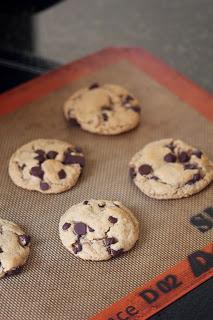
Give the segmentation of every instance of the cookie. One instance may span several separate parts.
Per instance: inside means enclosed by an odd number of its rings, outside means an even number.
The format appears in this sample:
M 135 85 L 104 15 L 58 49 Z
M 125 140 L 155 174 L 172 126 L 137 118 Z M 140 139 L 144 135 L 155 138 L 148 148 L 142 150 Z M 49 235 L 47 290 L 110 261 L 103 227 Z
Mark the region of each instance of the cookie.
M 115 201 L 114 202 L 105 200 L 94 200 L 92 199 L 73 206 L 61 217 L 59 225 L 59 232 L 62 243 L 71 253 L 85 260 L 107 260 L 113 257 L 118 257 L 124 252 L 129 250 L 133 247 L 139 236 L 139 224 L 133 213 L 119 202 Z
M 12 180 L 16 185 L 29 190 L 35 190 L 44 193 L 59 193 L 69 189 L 75 185 L 80 175 L 85 162 L 85 160 L 80 147 L 75 147 L 69 143 L 57 140 L 49 139 L 38 139 L 28 143 L 19 148 L 12 156 L 9 163 L 9 174 Z
M 134 182 L 140 190 L 150 197 L 158 199 L 173 199 L 187 197 L 200 191 L 213 181 L 213 164 L 203 152 L 187 144 L 180 140 L 168 139 L 164 139 L 150 143 L 137 153 L 135 154 L 130 163 L 130 175 Z
M 139 101 L 125 89 L 117 85 L 108 84 L 100 86 L 99 84 L 95 83 L 89 87 L 80 90 L 73 94 L 64 104 L 64 114 L 66 118 L 70 122 L 71 126 L 78 125 L 85 130 L 93 133 L 105 135 L 114 135 L 131 130 L 139 124 L 140 120 L 140 110 Z
M 18 225 L 14 223 L 0 218 L 0 278 L 7 276 L 18 274 L 21 271 L 22 267 L 26 262 L 30 251 L 29 247 L 30 243 L 30 238 Z

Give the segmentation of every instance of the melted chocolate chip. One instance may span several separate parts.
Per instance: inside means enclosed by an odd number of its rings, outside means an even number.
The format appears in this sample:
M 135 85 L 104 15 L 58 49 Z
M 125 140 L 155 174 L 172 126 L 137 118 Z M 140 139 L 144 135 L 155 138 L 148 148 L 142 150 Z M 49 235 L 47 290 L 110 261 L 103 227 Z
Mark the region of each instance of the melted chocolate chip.
M 106 204 L 104 203 L 100 204 L 97 205 L 101 208 L 104 208 Z
M 114 257 L 118 257 L 125 251 L 123 249 L 115 250 L 111 249 L 111 255 Z
M 66 173 L 62 168 L 58 173 L 58 175 L 59 179 L 63 179 L 66 178 Z
M 70 228 L 71 224 L 72 223 L 67 223 L 67 222 L 63 224 L 62 229 L 65 231 Z
M 25 246 L 27 246 L 30 242 L 30 236 L 28 235 L 22 234 L 24 235 L 19 235 L 18 237 L 20 245 Z
M 113 224 L 117 223 L 118 219 L 112 216 L 111 216 L 107 219 Z
M 4 275 L 9 276 L 10 276 L 18 274 L 22 271 L 22 267 L 20 266 L 14 269 L 12 269 L 5 273 L 7 274 Z
M 188 163 L 189 164 L 185 164 L 184 167 L 185 170 L 190 169 L 190 170 L 197 169 L 198 168 L 196 164 Z
M 72 247 L 74 254 L 76 254 L 81 251 L 82 251 L 82 244 L 81 246 L 80 242 L 76 242 L 76 243 L 72 245 Z
M 44 172 L 41 168 L 40 166 L 34 166 L 36 167 L 32 167 L 30 171 L 30 174 L 41 179 L 43 179 L 44 173 Z
M 194 155 L 199 158 L 201 158 L 203 153 L 199 150 L 197 150 L 193 152 L 192 155 Z
M 79 164 L 82 168 L 85 164 L 85 160 L 83 156 L 72 155 L 70 154 L 65 152 L 64 157 L 63 165 L 64 164 Z
M 48 183 L 44 182 L 40 182 L 40 189 L 43 191 L 45 191 L 49 189 L 50 187 Z
M 1 247 L 0 248 L 0 253 L 3 253 L 3 251 Z
M 54 151 L 49 151 L 47 154 L 47 158 L 50 159 L 55 159 L 58 154 L 58 152 Z
M 85 235 L 87 232 L 87 225 L 81 222 L 77 223 L 75 223 L 74 228 L 75 233 L 80 236 L 83 235 Z
M 99 84 L 97 83 L 93 83 L 93 84 L 89 86 L 89 90 L 93 90 L 94 89 L 99 88 Z
M 183 152 L 180 153 L 178 157 L 178 158 L 181 163 L 188 162 L 190 159 L 189 155 L 187 154 L 189 153 L 187 153 L 183 151 Z
M 35 153 L 38 153 L 36 154 L 41 155 L 45 156 L 45 151 L 41 149 L 37 149 L 36 151 L 35 149 Z
M 129 170 L 129 174 L 132 179 L 134 179 L 136 176 L 135 168 L 134 167 L 130 167 Z
M 80 125 L 77 120 L 76 118 L 69 118 L 69 123 L 71 127 L 80 127 Z
M 169 162 L 176 162 L 176 156 L 174 154 L 170 153 L 166 154 L 164 157 L 164 161 Z
M 196 174 L 194 174 L 193 178 L 189 181 L 186 183 L 189 185 L 195 184 L 196 182 L 202 179 L 201 175 L 198 173 Z
M 104 241 L 106 246 L 109 246 L 118 242 L 118 240 L 114 237 L 110 237 L 112 238 L 106 238 Z
M 90 232 L 94 232 L 95 230 L 89 226 L 88 225 L 88 229 Z
M 172 152 L 174 152 L 175 146 L 173 143 L 173 140 L 171 143 L 165 146 L 165 147 L 169 148 Z
M 108 115 L 106 113 L 102 113 L 103 122 L 104 121 L 108 121 Z
M 87 205 L 89 201 L 86 200 L 82 203 L 85 205 Z
M 136 112 L 139 113 L 141 112 L 141 110 L 140 106 L 132 106 L 131 109 Z
M 38 160 L 39 164 L 43 163 L 46 159 L 45 155 L 41 154 L 40 154 L 35 157 L 33 158 L 37 160 Z
M 141 175 L 147 175 L 151 173 L 152 171 L 152 167 L 150 165 L 146 164 L 142 165 L 138 168 L 138 170 Z

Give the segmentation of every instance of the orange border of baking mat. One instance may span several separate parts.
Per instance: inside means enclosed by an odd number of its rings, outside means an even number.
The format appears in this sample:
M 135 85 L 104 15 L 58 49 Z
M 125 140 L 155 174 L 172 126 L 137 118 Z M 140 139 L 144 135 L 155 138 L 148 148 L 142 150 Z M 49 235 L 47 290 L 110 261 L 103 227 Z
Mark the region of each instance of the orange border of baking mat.
M 49 73 L 27 82 L 19 86 L 0 95 L 0 116 L 16 110 L 70 83 L 99 69 L 124 59 L 128 60 L 149 75 L 159 83 L 167 88 L 208 119 L 213 121 L 213 95 L 204 90 L 146 51 L 141 48 L 108 48 L 71 63 Z M 90 319 L 93 320 L 127 320 L 146 319 L 159 311 L 203 282 L 209 279 L 212 275 L 212 268 L 209 268 L 210 262 L 212 267 L 213 244 L 210 244 L 201 251 L 197 251 L 173 267 L 120 300 L 116 302 L 111 306 Z M 205 255 L 207 255 L 212 260 L 206 265 Z
M 141 48 L 108 48 L 96 53 L 95 53 L 77 61 L 73 62 L 19 86 L 0 95 L 0 115 L 2 115 L 15 110 L 56 90 L 84 76 L 108 65 L 116 62 L 122 59 L 126 59 L 134 64 L 140 69 L 144 71 L 158 82 L 167 88 L 182 99 L 192 107 L 201 113 L 210 120 L 213 120 L 213 95 L 202 89 L 151 54 Z

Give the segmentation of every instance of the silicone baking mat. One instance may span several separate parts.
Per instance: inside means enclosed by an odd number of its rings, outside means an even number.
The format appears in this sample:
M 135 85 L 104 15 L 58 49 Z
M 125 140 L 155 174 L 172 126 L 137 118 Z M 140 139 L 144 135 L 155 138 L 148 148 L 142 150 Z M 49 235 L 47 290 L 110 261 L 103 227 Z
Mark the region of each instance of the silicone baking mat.
M 19 276 L 2 279 L 0 285 L 1 308 L 0 315 L 2 319 L 62 319 L 83 320 L 91 317 L 138 287 L 146 283 L 194 252 L 198 252 L 198 257 L 192 255 L 189 265 L 192 266 L 191 276 L 184 261 L 176 270 L 186 277 L 180 281 L 171 272 L 148 284 L 149 292 L 137 291 L 137 297 L 143 298 L 144 306 L 140 311 L 139 304 L 133 305 L 135 295 L 128 295 L 123 302 L 118 302 L 111 308 L 92 319 L 109 320 L 143 319 L 159 310 L 160 296 L 164 297 L 164 306 L 206 279 L 210 278 L 209 255 L 212 259 L 212 208 L 212 186 L 189 198 L 176 200 L 159 200 L 151 199 L 141 193 L 128 177 L 128 163 L 134 153 L 153 140 L 169 137 L 179 138 L 201 149 L 213 158 L 212 138 L 213 128 L 207 117 L 212 117 L 212 97 L 162 65 L 158 62 L 154 68 L 155 59 L 145 55 L 144 51 L 107 50 L 26 84 L 1 96 L 0 101 L 2 114 L 16 109 L 0 118 L 0 210 L 2 218 L 14 221 L 23 226 L 32 237 L 31 256 L 24 270 Z M 61 244 L 58 234 L 58 224 L 60 217 L 71 205 L 91 198 L 119 200 L 132 210 L 140 221 L 140 238 L 134 249 L 117 259 L 103 262 L 86 262 L 71 255 Z M 74 143 L 82 147 L 86 158 L 86 165 L 82 175 L 76 186 L 68 192 L 55 195 L 46 195 L 17 188 L 9 178 L 7 171 L 9 156 L 21 145 L 35 138 L 55 138 Z M 94 82 L 105 83 L 117 83 L 127 88 L 141 100 L 142 109 L 140 126 L 131 132 L 112 137 L 92 135 L 77 128 L 70 128 L 63 117 L 62 106 L 67 97 L 78 89 Z M 190 280 L 181 292 L 178 283 Z M 166 293 L 173 292 L 171 298 L 165 298 Z M 204 251 L 197 251 L 208 245 Z M 165 72 L 160 74 L 161 67 Z M 163 284 L 155 284 L 162 280 Z M 143 314 L 145 306 L 147 311 Z

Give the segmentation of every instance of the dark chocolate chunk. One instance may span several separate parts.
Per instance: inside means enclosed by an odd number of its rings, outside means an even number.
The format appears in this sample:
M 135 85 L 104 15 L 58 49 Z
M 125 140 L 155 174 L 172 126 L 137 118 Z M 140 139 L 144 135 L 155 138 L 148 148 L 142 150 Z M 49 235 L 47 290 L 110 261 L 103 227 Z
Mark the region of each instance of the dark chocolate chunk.
M 50 187 L 48 183 L 44 182 L 40 182 L 40 189 L 44 191 L 48 190 Z
M 106 111 L 104 110 L 108 111 L 112 111 L 112 107 L 110 106 L 102 106 L 101 109 L 102 111 Z
M 88 228 L 90 232 L 94 232 L 95 230 L 89 226 L 88 227 Z
M 44 172 L 41 168 L 40 166 L 34 166 L 36 167 L 32 167 L 30 171 L 30 174 L 36 177 L 40 177 L 38 178 L 43 179 L 44 173 Z
M 132 179 L 134 179 L 136 176 L 135 168 L 134 167 L 130 167 L 129 170 L 129 174 Z
M 152 171 L 152 167 L 150 165 L 146 164 L 142 165 L 138 168 L 138 170 L 141 175 L 147 175 L 151 173 Z
M 18 237 L 20 245 L 25 246 L 27 246 L 30 242 L 30 236 L 28 235 L 22 234 L 24 235 L 19 235 Z
M 104 121 L 107 121 L 108 119 L 108 115 L 106 113 L 102 113 L 102 117 Z
M 173 140 L 171 143 L 165 146 L 165 147 L 169 148 L 172 152 L 174 152 L 175 146 L 173 143 Z
M 67 222 L 63 224 L 62 229 L 65 231 L 70 228 L 71 224 L 72 223 L 67 223 Z
M 76 118 L 69 118 L 69 123 L 71 127 L 79 127 L 80 125 L 77 120 Z
M 123 249 L 115 250 L 111 249 L 111 255 L 114 257 L 118 257 L 125 251 Z
M 58 175 L 59 179 L 63 179 L 66 178 L 66 173 L 62 168 L 58 173 Z
M 188 162 L 190 159 L 189 155 L 187 154 L 189 153 L 182 151 L 184 152 L 181 152 L 178 156 L 178 158 L 181 163 Z
M 4 252 L 3 251 L 1 247 L 0 248 L 0 253 Z
M 20 266 L 14 269 L 10 269 L 12 270 L 7 271 L 5 275 L 8 276 L 10 276 L 18 274 L 22 271 L 22 267 Z
M 87 225 L 81 222 L 77 222 L 79 223 L 75 223 L 74 228 L 75 233 L 80 236 L 83 235 L 85 235 L 87 232 Z
M 186 183 L 190 185 L 197 183 L 196 182 L 202 179 L 201 175 L 198 173 L 196 174 L 194 174 L 193 178 L 189 181 Z
M 85 164 L 85 160 L 83 156 L 72 155 L 66 152 L 65 151 L 64 156 L 63 164 L 76 164 L 78 163 L 82 168 Z
M 89 86 L 89 90 L 93 90 L 94 89 L 99 88 L 99 84 L 97 83 L 93 83 L 93 84 Z
M 190 169 L 190 170 L 197 169 L 198 168 L 196 164 L 188 163 L 189 164 L 185 164 L 184 167 L 185 170 Z
M 108 219 L 111 223 L 115 224 L 118 220 L 118 219 L 112 216 L 111 215 Z
M 41 154 L 39 154 L 35 157 L 33 158 L 37 160 L 38 160 L 39 164 L 43 163 L 46 159 L 45 155 Z
M 174 154 L 170 153 L 166 154 L 164 157 L 164 161 L 169 162 L 176 162 L 176 156 Z
M 100 204 L 97 205 L 101 208 L 104 208 L 106 204 L 104 203 Z
M 47 158 L 50 159 L 55 159 L 58 154 L 58 152 L 54 151 L 49 151 L 47 154 Z
M 73 250 L 74 254 L 76 254 L 81 251 L 82 251 L 82 244 L 81 246 L 80 242 L 76 242 L 76 243 L 72 245 Z
M 87 205 L 89 201 L 86 200 L 82 203 L 85 205 Z
M 106 246 L 109 246 L 118 242 L 118 240 L 114 237 L 110 237 L 112 238 L 106 238 L 104 241 Z
M 139 106 L 132 106 L 131 109 L 136 112 L 139 113 L 141 112 L 141 107 Z
M 199 158 L 201 158 L 203 153 L 199 150 L 197 150 L 193 152 L 192 155 L 194 155 Z
M 36 151 L 35 149 L 35 153 L 38 153 L 36 154 L 41 155 L 45 156 L 45 151 L 41 149 L 37 149 Z

